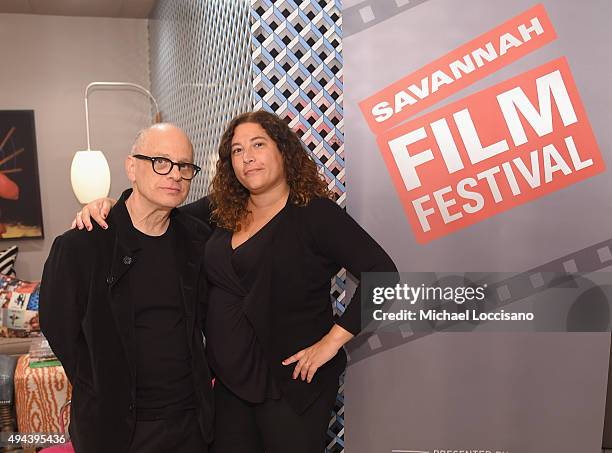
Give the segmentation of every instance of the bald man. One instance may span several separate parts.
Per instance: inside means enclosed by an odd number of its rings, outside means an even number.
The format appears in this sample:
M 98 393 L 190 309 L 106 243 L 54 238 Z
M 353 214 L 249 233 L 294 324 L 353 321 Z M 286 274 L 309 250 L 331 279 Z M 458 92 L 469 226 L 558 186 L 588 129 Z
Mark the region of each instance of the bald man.
M 205 357 L 201 327 L 205 311 L 205 275 L 202 262 L 204 246 L 210 232 L 206 225 L 176 209 L 187 197 L 192 179 L 201 170 L 193 162 L 192 144 L 182 130 L 170 124 L 157 124 L 139 133 L 124 167 L 133 188 L 125 191 L 108 215 L 106 228 L 95 227 L 93 232 L 71 230 L 56 238 L 44 268 L 40 298 L 40 325 L 52 348 L 60 360 L 73 387 L 70 432 L 76 453 L 116 452 L 121 453 L 205 453 L 211 439 L 212 415 L 211 379 Z

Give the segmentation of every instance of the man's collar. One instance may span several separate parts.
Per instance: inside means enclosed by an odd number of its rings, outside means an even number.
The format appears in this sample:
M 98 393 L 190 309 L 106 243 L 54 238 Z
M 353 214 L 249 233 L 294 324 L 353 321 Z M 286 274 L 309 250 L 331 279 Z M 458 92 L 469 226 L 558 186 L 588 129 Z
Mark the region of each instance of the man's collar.
M 126 202 L 133 192 L 131 188 L 124 191 L 113 208 L 111 210 L 109 215 L 116 226 L 121 236 L 126 239 L 130 245 L 136 246 L 138 243 L 136 234 L 133 225 L 132 220 L 127 209 Z M 179 215 L 180 211 L 176 208 L 173 208 L 170 213 L 170 219 L 179 221 L 182 225 L 187 220 L 185 215 Z
M 119 218 L 123 225 L 126 220 L 132 223 L 132 220 L 127 209 L 126 202 L 133 192 L 133 188 L 129 188 L 124 191 L 121 195 L 116 204 L 115 207 L 119 207 L 120 204 L 124 207 L 122 209 L 118 210 Z M 177 208 L 173 208 L 170 213 L 170 218 L 175 217 L 179 212 Z
M 127 189 L 122 194 L 115 205 L 110 211 L 109 216 L 112 224 L 117 230 L 117 232 L 122 243 L 133 251 L 140 249 L 139 243 L 131 218 L 127 209 L 126 202 L 132 193 L 133 189 Z

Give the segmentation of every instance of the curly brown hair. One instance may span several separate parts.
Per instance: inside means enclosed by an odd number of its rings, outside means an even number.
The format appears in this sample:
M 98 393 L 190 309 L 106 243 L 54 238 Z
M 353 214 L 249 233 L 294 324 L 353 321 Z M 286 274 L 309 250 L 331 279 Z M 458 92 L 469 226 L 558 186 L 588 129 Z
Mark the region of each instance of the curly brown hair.
M 249 192 L 238 180 L 233 170 L 231 158 L 231 144 L 236 126 L 245 123 L 255 123 L 260 125 L 275 143 L 282 156 L 285 176 L 290 190 L 289 201 L 298 206 L 307 206 L 312 199 L 317 197 L 332 198 L 331 192 L 327 189 L 327 185 L 318 172 L 317 166 L 295 132 L 291 130 L 285 122 L 275 114 L 261 110 L 241 114 L 231 121 L 222 136 L 218 151 L 218 160 L 216 166 L 216 173 L 212 180 L 208 197 L 211 203 L 212 219 L 221 227 L 234 231 L 239 231 L 249 213 L 247 206 Z

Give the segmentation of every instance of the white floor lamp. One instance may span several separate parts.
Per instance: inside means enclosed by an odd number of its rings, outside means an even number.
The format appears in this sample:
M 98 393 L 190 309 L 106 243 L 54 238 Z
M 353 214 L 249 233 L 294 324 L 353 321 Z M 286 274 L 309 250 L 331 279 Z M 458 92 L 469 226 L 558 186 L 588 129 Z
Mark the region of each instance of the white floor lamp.
M 147 95 L 151 100 L 155 107 L 156 113 L 154 123 L 162 121 L 157 102 L 150 92 L 142 86 L 133 83 L 125 82 L 92 82 L 86 87 L 85 94 L 86 133 L 87 137 L 87 150 L 81 150 L 76 152 L 71 165 L 71 182 L 73 190 L 80 203 L 85 204 L 98 198 L 105 197 L 109 194 L 111 180 L 109 165 L 102 151 L 91 149 L 90 140 L 88 97 L 91 89 L 97 87 L 110 87 L 133 88 Z

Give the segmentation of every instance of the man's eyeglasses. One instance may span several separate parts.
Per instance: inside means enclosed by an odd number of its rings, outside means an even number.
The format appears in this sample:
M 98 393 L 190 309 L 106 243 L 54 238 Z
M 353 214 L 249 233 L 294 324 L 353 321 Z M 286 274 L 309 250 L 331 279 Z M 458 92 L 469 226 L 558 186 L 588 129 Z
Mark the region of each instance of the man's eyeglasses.
M 194 178 L 201 169 L 200 167 L 192 163 L 176 162 L 164 157 L 154 157 L 138 154 L 133 154 L 132 156 L 139 159 L 150 161 L 154 172 L 160 175 L 166 175 L 170 173 L 175 165 L 178 167 L 181 178 L 185 180 L 190 180 Z

